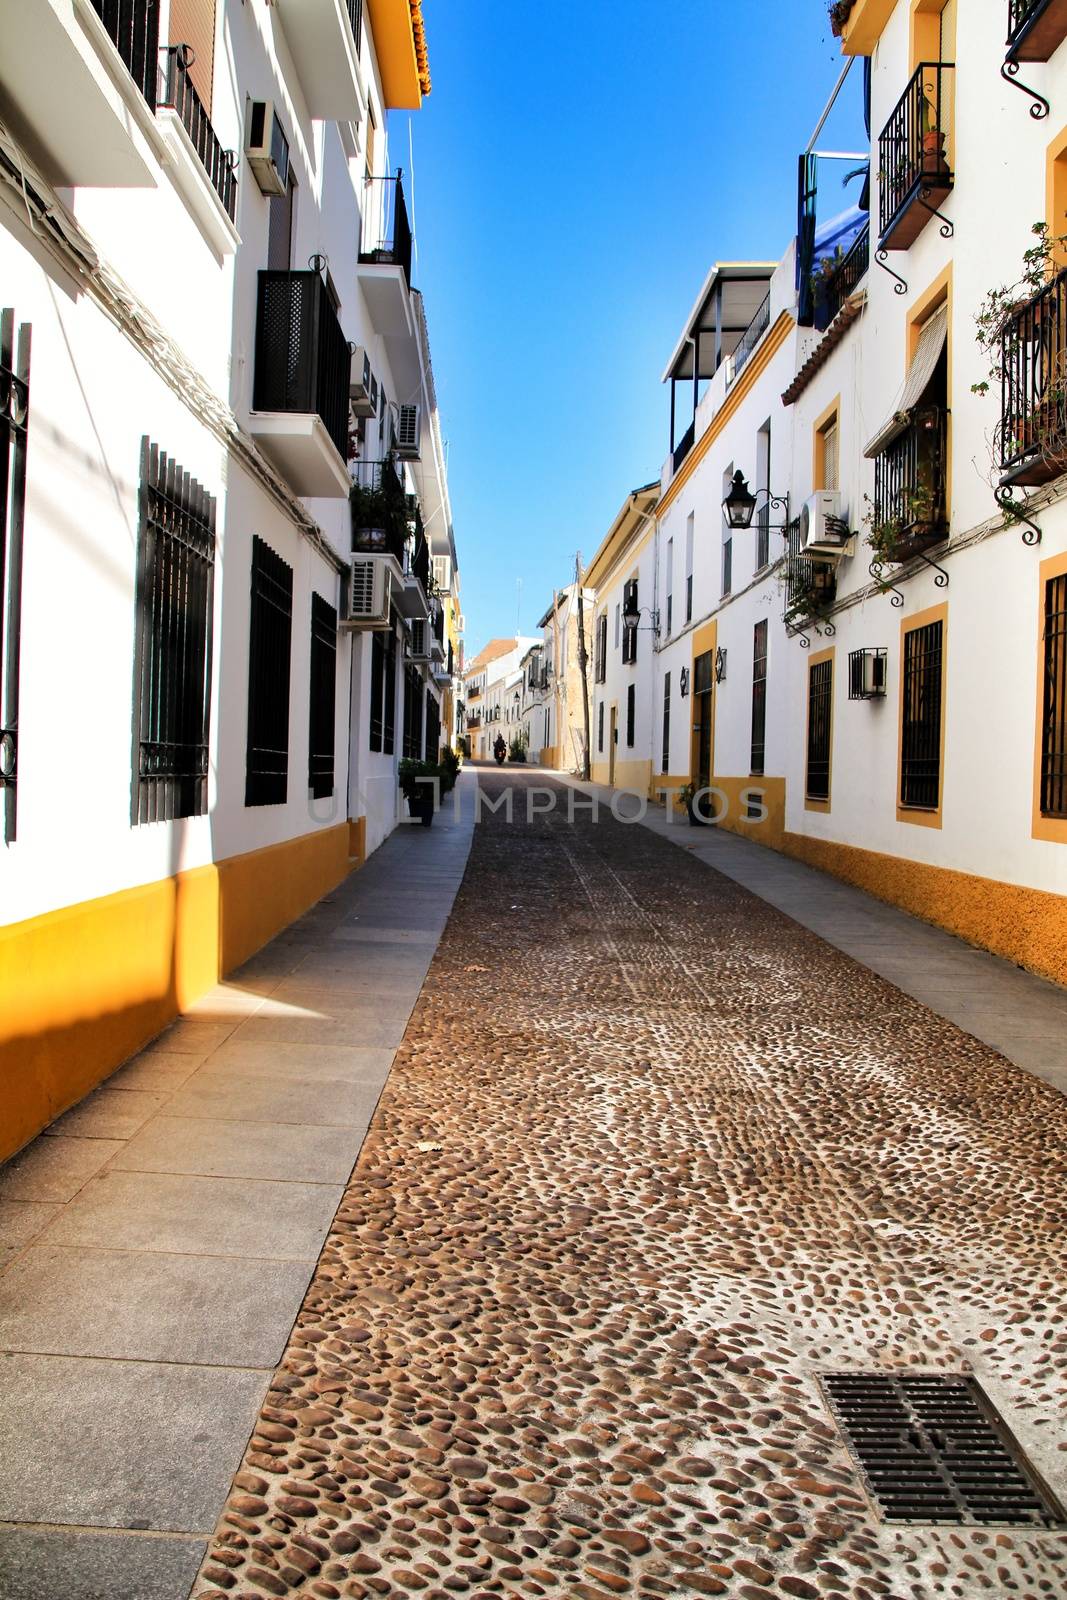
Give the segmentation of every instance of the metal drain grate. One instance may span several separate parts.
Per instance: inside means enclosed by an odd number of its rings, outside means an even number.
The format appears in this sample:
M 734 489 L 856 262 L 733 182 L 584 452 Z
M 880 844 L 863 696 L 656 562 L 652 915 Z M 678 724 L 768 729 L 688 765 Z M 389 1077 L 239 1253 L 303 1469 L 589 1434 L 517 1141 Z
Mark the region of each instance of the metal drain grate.
M 1001 1523 L 1050 1527 L 1063 1525 L 1064 1512 L 1021 1457 L 1021 1452 L 976 1383 L 966 1377 L 935 1374 L 900 1375 L 842 1373 L 821 1375 L 821 1382 L 847 1442 L 880 1509 L 888 1521 L 979 1525 Z

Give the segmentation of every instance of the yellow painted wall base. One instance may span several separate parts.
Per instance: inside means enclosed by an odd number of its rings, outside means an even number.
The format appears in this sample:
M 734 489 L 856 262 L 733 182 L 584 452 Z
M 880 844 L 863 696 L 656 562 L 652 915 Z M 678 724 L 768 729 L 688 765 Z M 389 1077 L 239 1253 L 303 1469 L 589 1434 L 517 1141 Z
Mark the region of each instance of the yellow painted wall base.
M 1067 897 L 854 847 L 785 832 L 780 847 L 784 853 L 866 890 L 871 894 L 996 955 L 1061 984 L 1067 984 Z
M 12 1154 L 98 1084 L 224 974 L 238 966 L 345 877 L 349 869 L 349 824 L 344 824 L 146 885 L 88 901 L 0 929 L 0 1160 Z
M 362 866 L 366 860 L 366 815 L 349 820 L 349 861 L 351 867 Z
M 719 825 L 726 830 L 774 848 L 781 848 L 785 821 L 785 782 L 783 778 L 746 776 L 736 777 L 715 776 L 712 783 L 727 799 L 726 813 Z M 747 803 L 742 797 L 748 792 L 762 797 L 761 802 L 767 813 L 763 820 L 747 817 Z M 717 800 L 718 809 L 722 811 L 723 801 Z

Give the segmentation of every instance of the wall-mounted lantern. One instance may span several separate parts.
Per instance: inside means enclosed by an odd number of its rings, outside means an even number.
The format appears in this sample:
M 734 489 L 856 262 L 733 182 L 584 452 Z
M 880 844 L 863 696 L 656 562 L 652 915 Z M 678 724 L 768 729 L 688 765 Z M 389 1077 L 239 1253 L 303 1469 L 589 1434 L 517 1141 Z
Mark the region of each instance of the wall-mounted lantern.
M 714 673 L 716 683 L 721 683 L 726 680 L 727 658 L 727 650 L 723 648 L 717 648 L 715 654 Z
M 689 692 L 690 673 L 688 667 L 682 667 L 679 674 L 679 686 L 680 694 L 683 699 L 687 697 Z
M 768 506 L 781 510 L 784 518 L 783 527 L 788 521 L 788 496 L 773 496 L 765 488 L 752 493 L 742 472 L 739 468 L 735 473 L 728 493 L 721 504 L 729 529 L 736 531 L 744 531 L 751 528 L 755 514 L 758 496 L 766 493 Z

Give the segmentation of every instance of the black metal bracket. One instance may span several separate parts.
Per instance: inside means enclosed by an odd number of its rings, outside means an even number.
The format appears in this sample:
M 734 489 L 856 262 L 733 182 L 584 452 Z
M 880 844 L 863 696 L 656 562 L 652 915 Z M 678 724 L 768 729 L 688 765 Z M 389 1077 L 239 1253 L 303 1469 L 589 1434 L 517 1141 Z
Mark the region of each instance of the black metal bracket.
M 884 576 L 884 569 L 876 560 L 872 560 L 869 565 L 869 572 L 881 593 L 890 593 L 891 603 L 894 607 L 902 608 L 904 604 L 904 594 Z
M 825 620 L 822 624 L 819 630 L 828 637 L 832 637 L 836 636 L 836 627 L 830 620 Z
M 1022 509 L 1019 503 L 1014 500 L 1012 488 L 1008 486 L 1000 486 L 994 493 L 995 500 L 1008 521 L 1015 521 L 1026 525 L 1022 535 L 1023 543 L 1028 546 L 1034 546 L 1041 542 L 1042 532 L 1035 520 Z
M 919 552 L 920 558 L 926 565 L 935 571 L 934 585 L 943 589 L 949 585 L 949 575 L 947 571 L 923 552 Z
M 810 648 L 810 639 L 804 632 L 800 631 L 793 635 L 798 638 L 801 648 L 806 649 Z
M 1035 120 L 1042 120 L 1049 116 L 1050 110 L 1049 101 L 1035 90 L 1019 80 L 1017 76 L 1021 64 L 1010 55 L 1001 66 L 1000 73 L 1005 82 L 1029 96 L 1034 103 L 1029 108 L 1030 116 Z
M 929 196 L 932 191 L 928 188 L 922 188 L 917 197 L 920 204 L 933 216 L 938 218 L 942 224 L 939 230 L 941 236 L 947 239 L 954 236 L 954 224 L 935 206 L 930 203 Z
M 895 280 L 894 292 L 899 295 L 908 293 L 908 283 L 887 265 L 888 251 L 882 247 L 876 252 L 875 259 L 878 265 L 890 276 Z

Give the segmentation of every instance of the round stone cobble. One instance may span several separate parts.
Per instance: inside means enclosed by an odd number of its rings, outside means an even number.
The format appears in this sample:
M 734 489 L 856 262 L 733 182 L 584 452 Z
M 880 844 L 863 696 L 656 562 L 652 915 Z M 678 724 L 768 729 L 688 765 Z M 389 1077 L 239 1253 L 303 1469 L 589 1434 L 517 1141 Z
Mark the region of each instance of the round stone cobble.
M 729 1600 L 1051 1600 L 1067 1592 L 1065 1539 L 1031 1530 L 892 1526 L 877 1517 L 820 1393 L 819 1370 L 974 1371 L 1010 1413 L 1045 1472 L 1063 1480 L 1067 1111 L 1061 1096 L 648 829 L 565 809 L 527 823 L 520 779 L 510 825 L 501 811 L 478 824 L 464 882 L 193 1594 L 251 1600 L 277 1595 L 359 1600 L 729 1596 Z M 494 796 L 511 775 L 481 776 Z

